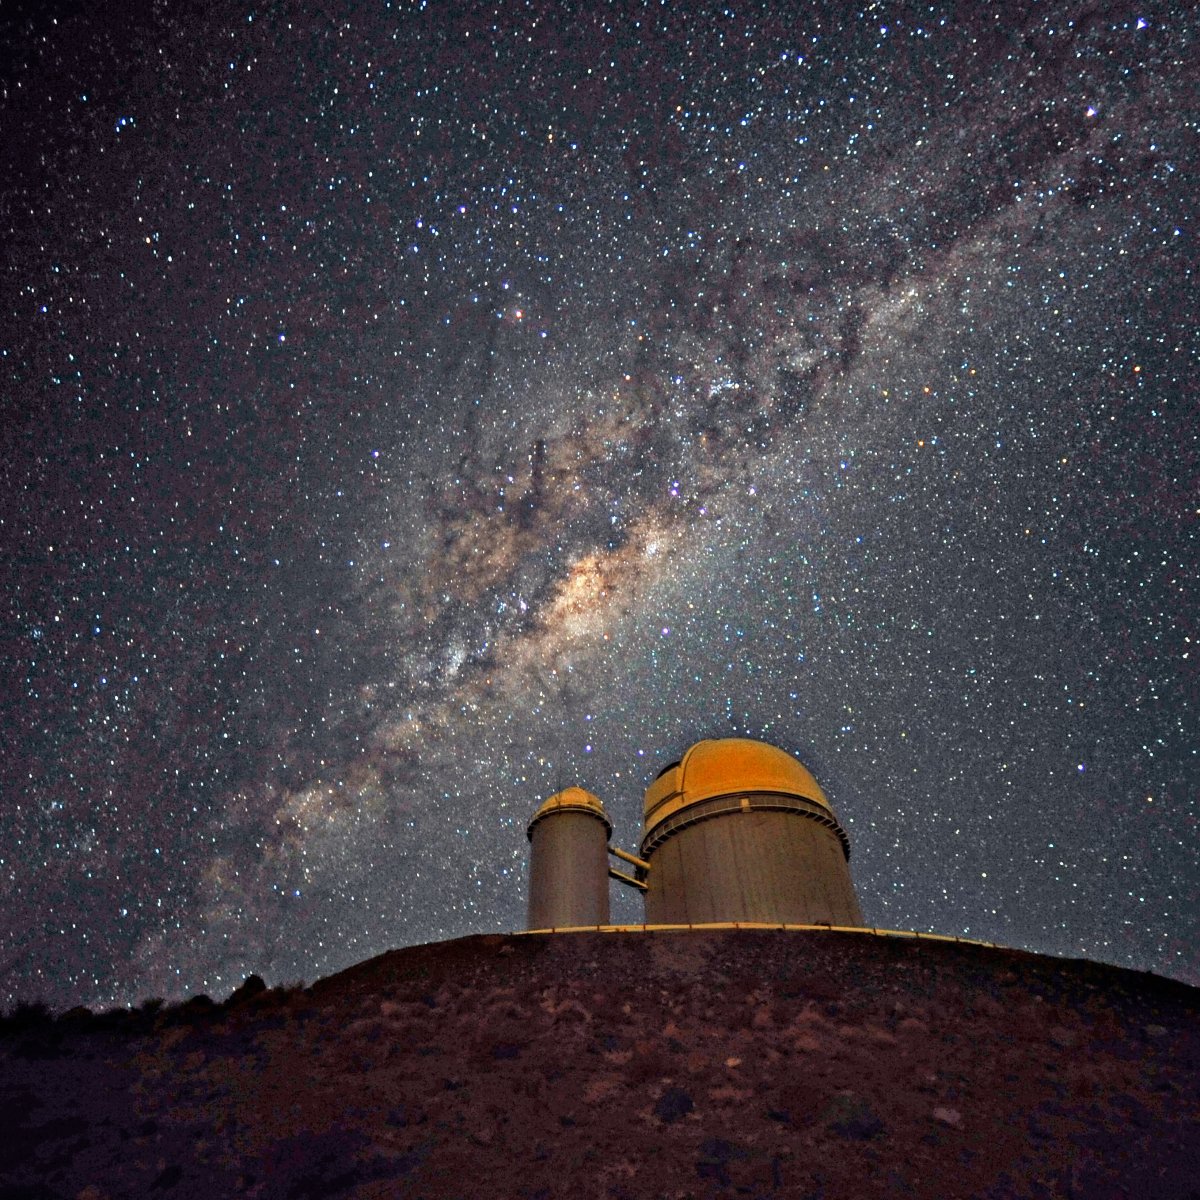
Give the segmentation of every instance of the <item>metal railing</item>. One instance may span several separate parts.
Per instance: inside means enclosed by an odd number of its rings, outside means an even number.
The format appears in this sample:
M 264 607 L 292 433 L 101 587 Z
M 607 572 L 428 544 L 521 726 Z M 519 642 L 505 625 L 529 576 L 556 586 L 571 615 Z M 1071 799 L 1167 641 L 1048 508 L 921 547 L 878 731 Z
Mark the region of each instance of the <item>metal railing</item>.
M 849 933 L 930 941 L 951 942 L 1002 949 L 1000 944 L 971 938 L 917 931 L 894 930 L 876 927 L 842 926 L 823 924 L 799 924 L 768 922 L 718 922 L 714 923 L 647 924 L 627 924 L 559 927 L 513 931 L 519 934 L 551 934 L 593 932 L 617 934 L 699 931 L 758 930 Z

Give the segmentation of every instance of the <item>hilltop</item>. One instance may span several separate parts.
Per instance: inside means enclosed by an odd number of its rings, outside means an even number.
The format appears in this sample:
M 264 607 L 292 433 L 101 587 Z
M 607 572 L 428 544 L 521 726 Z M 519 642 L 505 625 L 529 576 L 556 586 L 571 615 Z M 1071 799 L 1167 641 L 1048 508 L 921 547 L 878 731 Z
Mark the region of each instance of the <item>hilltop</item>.
M 305 988 L 269 989 L 254 980 L 221 1005 L 202 998 L 174 1008 L 8 1020 L 0 1038 L 0 1199 L 158 1197 L 697 1197 L 1200 1196 L 1200 991 L 1147 974 L 987 947 L 832 932 L 700 931 L 480 936 L 390 952 Z

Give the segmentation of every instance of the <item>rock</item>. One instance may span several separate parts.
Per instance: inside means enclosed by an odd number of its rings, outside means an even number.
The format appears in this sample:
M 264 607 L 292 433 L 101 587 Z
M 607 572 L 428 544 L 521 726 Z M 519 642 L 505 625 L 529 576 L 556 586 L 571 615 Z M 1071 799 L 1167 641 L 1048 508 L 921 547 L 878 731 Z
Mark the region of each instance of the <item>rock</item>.
M 939 1106 L 934 1108 L 932 1114 L 933 1118 L 940 1123 L 957 1129 L 962 1127 L 962 1118 L 961 1113 L 957 1110 L 952 1108 Z
M 836 1097 L 831 1107 L 829 1124 L 831 1129 L 843 1138 L 854 1140 L 871 1140 L 883 1134 L 886 1129 L 883 1122 L 864 1098 L 847 1092 Z
M 655 1115 L 665 1123 L 670 1124 L 686 1116 L 694 1110 L 694 1101 L 689 1093 L 678 1087 L 670 1087 L 663 1094 L 654 1106 Z
M 592 1105 L 604 1103 L 621 1091 L 623 1082 L 622 1077 L 618 1075 L 604 1075 L 592 1079 L 585 1085 L 582 1095 L 584 1102 Z

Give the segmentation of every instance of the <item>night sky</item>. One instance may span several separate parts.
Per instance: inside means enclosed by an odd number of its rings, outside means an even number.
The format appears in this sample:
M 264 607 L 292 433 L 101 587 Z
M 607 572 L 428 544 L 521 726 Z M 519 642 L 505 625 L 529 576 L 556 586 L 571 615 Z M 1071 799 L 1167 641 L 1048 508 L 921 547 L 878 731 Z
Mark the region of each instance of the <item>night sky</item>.
M 1189 5 L 596 5 L 575 16 L 554 5 L 141 3 L 0 13 L 0 581 L 0 1000 L 99 1005 L 229 991 L 253 970 L 273 983 L 315 978 L 392 947 L 524 924 L 528 817 L 551 791 L 579 782 L 605 799 L 620 846 L 636 847 L 645 783 L 700 736 L 750 735 L 794 751 L 820 779 L 852 841 L 851 865 L 868 924 L 955 934 L 1200 980 L 1200 869 L 1197 862 L 1200 289 L 1197 246 L 1200 20 Z M 640 920 L 640 901 L 623 891 L 614 918 Z

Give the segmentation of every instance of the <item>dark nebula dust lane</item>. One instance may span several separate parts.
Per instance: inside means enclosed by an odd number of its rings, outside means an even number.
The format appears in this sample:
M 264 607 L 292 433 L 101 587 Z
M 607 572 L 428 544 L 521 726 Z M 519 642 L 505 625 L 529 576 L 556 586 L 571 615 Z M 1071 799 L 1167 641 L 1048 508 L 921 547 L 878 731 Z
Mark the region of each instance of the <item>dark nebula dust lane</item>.
M 846 824 L 866 920 L 1117 962 L 1198 982 L 1196 599 L 1198 293 L 1196 16 L 1181 9 L 1059 3 L 959 11 L 952 5 L 714 7 L 693 13 L 634 3 L 567 17 L 559 7 L 212 5 L 203 15 L 137 4 L 122 26 L 71 8 L 1 18 L 0 527 L 5 617 L 0 635 L 0 992 L 5 1003 L 41 996 L 56 1007 L 230 991 L 251 970 L 276 981 L 314 978 L 389 947 L 523 924 L 527 817 L 549 792 L 578 781 L 605 798 L 621 845 L 635 843 L 644 785 L 692 739 L 743 733 L 787 747 L 812 767 Z

